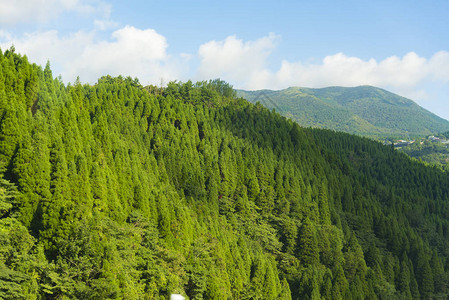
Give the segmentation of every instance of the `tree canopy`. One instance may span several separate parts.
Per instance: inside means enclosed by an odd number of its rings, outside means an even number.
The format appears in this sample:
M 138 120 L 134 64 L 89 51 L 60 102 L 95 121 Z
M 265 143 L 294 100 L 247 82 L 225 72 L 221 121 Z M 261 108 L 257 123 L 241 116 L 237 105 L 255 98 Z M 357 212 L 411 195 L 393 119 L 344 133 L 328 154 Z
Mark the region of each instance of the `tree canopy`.
M 274 112 L 238 97 L 228 83 L 218 80 L 195 83 L 170 82 L 167 87 L 143 86 L 133 78 L 104 76 L 94 85 L 76 83 L 66 85 L 52 75 L 49 64 L 43 69 L 10 49 L 0 53 L 0 297 L 8 299 L 116 299 L 167 299 L 172 292 L 193 299 L 401 299 L 443 297 L 448 296 L 449 220 L 449 176 L 439 169 L 425 166 L 388 147 L 367 139 L 328 130 L 306 129 Z

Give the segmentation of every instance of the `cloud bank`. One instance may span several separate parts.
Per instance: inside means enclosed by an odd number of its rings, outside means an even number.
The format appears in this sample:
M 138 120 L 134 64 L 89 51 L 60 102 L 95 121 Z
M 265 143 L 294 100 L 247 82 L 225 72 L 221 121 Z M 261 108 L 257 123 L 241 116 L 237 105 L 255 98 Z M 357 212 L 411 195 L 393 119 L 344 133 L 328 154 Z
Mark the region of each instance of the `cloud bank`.
M 109 37 L 99 38 L 98 30 L 80 31 L 62 36 L 55 30 L 26 34 L 17 38 L 5 31 L 0 31 L 0 48 L 5 49 L 14 44 L 18 52 L 26 53 L 31 60 L 43 65 L 50 59 L 56 75 L 61 74 L 65 82 L 73 82 L 79 74 L 81 81 L 93 83 L 103 75 L 138 77 L 143 84 L 165 82 L 172 80 L 205 80 L 213 78 L 221 78 L 231 83 L 237 88 L 250 89 L 280 89 L 292 86 L 314 87 L 371 85 L 385 88 L 402 95 L 418 101 L 427 100 L 429 96 L 426 86 L 430 84 L 449 84 L 449 51 L 439 51 L 429 58 L 422 57 L 412 51 L 402 56 L 387 57 L 381 60 L 370 59 L 366 60 L 341 53 L 337 53 L 312 62 L 283 60 L 277 68 L 268 68 L 269 61 L 280 40 L 279 36 L 271 34 L 255 40 L 245 41 L 233 35 L 220 41 L 212 40 L 199 45 L 197 53 L 170 54 L 167 39 L 153 29 L 139 29 L 132 26 L 126 26 L 111 32 Z M 97 24 L 97 29 L 106 30 L 107 24 Z M 196 67 L 191 69 L 191 61 L 197 61 Z M 66 0 L 67 3 L 76 3 L 81 0 Z
M 199 71 L 200 77 L 221 77 L 233 83 L 239 87 L 247 89 L 279 89 L 294 86 L 314 87 L 372 85 L 388 88 L 410 95 L 424 95 L 419 86 L 427 82 L 449 83 L 449 52 L 443 51 L 437 52 L 429 59 L 420 56 L 414 52 L 410 52 L 401 57 L 397 56 L 391 56 L 379 61 L 373 59 L 365 60 L 340 53 L 327 56 L 317 62 L 310 63 L 299 61 L 292 62 L 284 60 L 277 70 L 271 70 L 266 67 L 268 57 L 275 49 L 273 34 L 257 40 L 244 42 L 232 36 L 222 41 L 213 41 L 201 45 L 198 53 L 201 60 Z

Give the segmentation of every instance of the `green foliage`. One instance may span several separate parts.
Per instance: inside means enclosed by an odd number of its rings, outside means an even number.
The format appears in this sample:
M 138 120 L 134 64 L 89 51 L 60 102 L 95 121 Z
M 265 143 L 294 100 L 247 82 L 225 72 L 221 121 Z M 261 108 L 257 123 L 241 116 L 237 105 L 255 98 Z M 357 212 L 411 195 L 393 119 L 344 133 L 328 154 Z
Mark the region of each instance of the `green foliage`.
M 449 170 L 449 151 L 448 144 L 436 142 L 426 140 L 422 142 L 422 143 L 418 141 L 412 144 L 405 147 L 400 148 L 399 150 L 410 156 L 414 158 L 430 165 L 440 167 L 444 170 Z
M 325 130 L 305 129 L 258 104 L 254 105 L 236 97 L 232 87 L 221 80 L 193 83 L 170 82 L 166 88 L 142 87 L 136 79 L 104 76 L 94 85 L 65 85 L 53 78 L 49 63 L 44 69 L 28 63 L 25 58 L 9 50 L 0 55 L 0 159 L 3 167 L 0 179 L 0 297 L 23 299 L 167 299 L 171 293 L 180 293 L 191 299 L 372 299 L 448 297 L 449 280 L 447 266 L 449 243 L 449 179 L 446 172 L 410 160 L 404 155 L 371 140 Z

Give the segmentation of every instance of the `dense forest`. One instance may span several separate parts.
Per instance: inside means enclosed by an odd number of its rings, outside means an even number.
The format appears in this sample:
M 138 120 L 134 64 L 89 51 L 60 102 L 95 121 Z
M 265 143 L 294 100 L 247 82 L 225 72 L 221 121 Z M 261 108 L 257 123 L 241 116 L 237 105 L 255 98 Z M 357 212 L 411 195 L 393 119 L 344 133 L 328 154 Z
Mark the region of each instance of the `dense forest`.
M 170 82 L 167 87 L 143 86 L 136 79 L 104 76 L 94 85 L 76 83 L 66 85 L 53 76 L 49 64 L 43 69 L 10 49 L 0 53 L 0 299 L 167 299 L 171 293 L 179 293 L 190 299 L 415 299 L 446 298 L 449 294 L 449 173 L 410 160 L 406 155 L 368 139 L 322 129 L 306 129 L 258 104 L 254 105 L 237 96 L 231 85 L 219 80 L 194 83 Z

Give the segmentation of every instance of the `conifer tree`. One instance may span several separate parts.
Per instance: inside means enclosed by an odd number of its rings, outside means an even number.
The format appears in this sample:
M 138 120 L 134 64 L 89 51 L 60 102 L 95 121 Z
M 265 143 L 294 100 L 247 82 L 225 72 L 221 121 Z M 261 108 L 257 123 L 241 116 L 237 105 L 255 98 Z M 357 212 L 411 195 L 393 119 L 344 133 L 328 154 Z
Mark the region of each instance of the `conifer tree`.
M 313 224 L 311 222 L 308 217 L 306 217 L 301 227 L 298 246 L 299 246 L 299 256 L 302 262 L 307 265 L 313 265 L 318 263 L 319 257 L 316 236 L 316 231 Z

